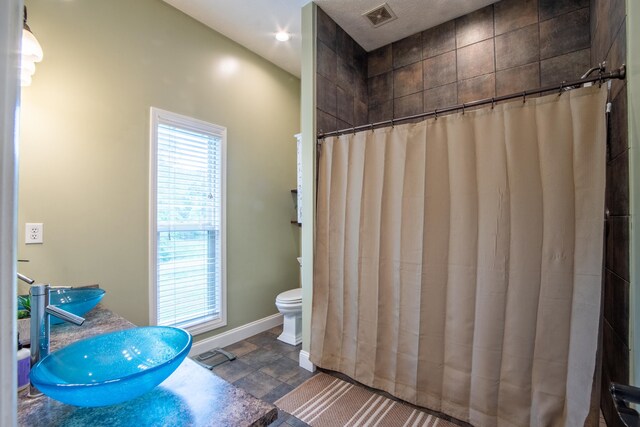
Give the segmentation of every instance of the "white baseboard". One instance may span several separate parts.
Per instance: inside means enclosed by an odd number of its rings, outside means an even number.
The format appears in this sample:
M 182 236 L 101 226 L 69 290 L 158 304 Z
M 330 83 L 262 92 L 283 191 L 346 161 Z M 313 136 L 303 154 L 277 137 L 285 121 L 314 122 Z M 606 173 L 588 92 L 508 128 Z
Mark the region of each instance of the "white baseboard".
M 216 348 L 222 348 L 230 345 L 280 325 L 283 323 L 283 315 L 279 313 L 258 320 L 205 339 L 195 342 L 190 351 L 189 356 L 194 356 Z
M 305 351 L 301 350 L 299 354 L 299 366 L 311 372 L 315 372 L 316 368 L 316 367 L 309 359 L 309 353 Z

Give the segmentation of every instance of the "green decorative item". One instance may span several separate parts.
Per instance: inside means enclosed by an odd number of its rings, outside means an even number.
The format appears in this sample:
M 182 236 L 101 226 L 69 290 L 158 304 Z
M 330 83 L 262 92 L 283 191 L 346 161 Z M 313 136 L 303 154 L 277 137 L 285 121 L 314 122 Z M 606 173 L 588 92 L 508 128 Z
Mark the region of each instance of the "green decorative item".
M 30 304 L 30 298 L 27 294 L 26 296 L 18 296 L 18 319 L 22 319 L 29 318 L 30 316 L 31 305 Z

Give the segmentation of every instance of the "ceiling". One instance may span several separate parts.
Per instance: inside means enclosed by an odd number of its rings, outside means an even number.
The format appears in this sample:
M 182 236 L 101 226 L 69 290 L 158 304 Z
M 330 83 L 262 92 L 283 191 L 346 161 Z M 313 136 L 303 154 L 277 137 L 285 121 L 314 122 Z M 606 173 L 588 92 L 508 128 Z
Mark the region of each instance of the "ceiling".
M 163 0 L 176 8 L 275 64 L 294 75 L 300 77 L 301 38 L 301 7 L 310 0 Z M 385 0 L 316 0 L 315 2 L 367 51 L 374 49 L 463 15 L 495 2 L 495 0 L 386 0 L 398 19 L 375 28 L 361 15 L 382 4 Z M 285 31 L 291 34 L 291 39 L 287 42 L 279 42 L 274 38 L 277 31 Z

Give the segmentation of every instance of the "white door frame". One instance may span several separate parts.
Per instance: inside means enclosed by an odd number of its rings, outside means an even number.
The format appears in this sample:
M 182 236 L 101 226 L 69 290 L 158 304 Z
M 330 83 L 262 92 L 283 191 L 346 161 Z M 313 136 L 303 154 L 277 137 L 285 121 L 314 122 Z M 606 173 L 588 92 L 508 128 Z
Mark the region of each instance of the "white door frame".
M 16 265 L 17 219 L 17 140 L 16 133 L 19 99 L 19 53 L 21 36 L 23 0 L 0 0 L 0 329 L 0 425 L 8 427 L 17 425 L 17 416 L 16 323 Z

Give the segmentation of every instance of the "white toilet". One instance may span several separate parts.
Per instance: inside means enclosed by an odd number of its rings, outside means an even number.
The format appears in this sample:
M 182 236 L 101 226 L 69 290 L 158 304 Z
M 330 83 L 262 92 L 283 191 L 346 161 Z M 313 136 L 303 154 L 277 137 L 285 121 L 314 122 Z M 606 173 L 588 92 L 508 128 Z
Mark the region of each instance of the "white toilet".
M 302 288 L 297 288 L 280 293 L 276 298 L 275 304 L 279 311 L 284 316 L 283 325 L 283 332 L 277 339 L 291 345 L 297 345 L 301 343 L 302 339 L 301 333 L 302 313 Z M 302 259 L 298 258 L 300 265 Z
M 301 333 L 302 311 L 302 288 L 296 288 L 279 294 L 276 299 L 276 305 L 278 309 L 284 316 L 283 327 L 283 333 L 277 338 L 280 340 L 291 345 L 297 345 L 301 343 L 302 339 Z

